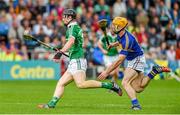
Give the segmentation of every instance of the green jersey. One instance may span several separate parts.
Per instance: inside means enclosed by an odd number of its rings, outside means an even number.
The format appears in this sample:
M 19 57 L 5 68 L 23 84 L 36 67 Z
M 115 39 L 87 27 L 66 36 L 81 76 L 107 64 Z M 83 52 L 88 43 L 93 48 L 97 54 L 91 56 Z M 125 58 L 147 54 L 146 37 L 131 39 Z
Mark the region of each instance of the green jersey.
M 84 53 L 82 45 L 83 45 L 83 35 L 82 30 L 79 25 L 75 22 L 73 22 L 69 24 L 68 27 L 68 28 L 66 32 L 66 41 L 68 41 L 70 37 L 73 37 L 75 39 L 75 43 L 73 44 L 69 50 L 69 55 L 71 60 L 72 59 L 84 58 Z
M 103 36 L 100 40 L 103 46 L 103 49 L 107 50 L 109 52 L 105 55 L 112 56 L 114 56 L 118 54 L 118 51 L 116 47 L 112 47 L 112 48 L 108 50 L 107 48 L 107 44 L 105 36 Z M 107 36 L 109 43 L 112 43 L 117 41 L 117 37 L 115 36 L 110 35 L 112 34 L 108 34 Z

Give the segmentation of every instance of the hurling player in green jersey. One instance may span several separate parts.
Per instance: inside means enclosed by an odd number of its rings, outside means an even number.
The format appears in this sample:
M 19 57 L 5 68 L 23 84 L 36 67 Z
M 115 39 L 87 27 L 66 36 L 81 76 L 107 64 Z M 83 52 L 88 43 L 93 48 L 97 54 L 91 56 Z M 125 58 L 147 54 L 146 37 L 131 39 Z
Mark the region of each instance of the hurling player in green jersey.
M 118 51 L 116 47 L 113 47 L 109 49 L 108 48 L 105 36 L 103 35 L 99 40 L 98 42 L 98 46 L 104 55 L 103 56 L 104 63 L 105 67 L 108 67 L 109 66 L 118 59 Z M 117 42 L 117 36 L 113 31 L 109 31 L 107 34 L 108 41 L 111 43 L 113 43 Z M 119 68 L 117 66 L 117 68 L 110 73 L 110 74 L 112 77 L 112 82 L 113 82 L 117 83 L 118 77 L 118 72 Z
M 115 83 L 101 82 L 93 80 L 90 80 L 86 81 L 86 76 L 87 62 L 85 58 L 84 59 L 83 44 L 83 33 L 81 28 L 76 21 L 76 12 L 72 9 L 65 9 L 63 13 L 63 21 L 66 26 L 67 26 L 66 37 L 67 42 L 66 43 L 62 49 L 60 49 L 61 52 L 65 52 L 68 51 L 70 60 L 68 67 L 66 71 L 59 80 L 56 86 L 53 97 L 52 98 L 47 104 L 41 104 L 37 106 L 40 108 L 55 108 L 56 105 L 59 100 L 61 100 L 62 96 L 64 92 L 64 87 L 74 80 L 75 83 L 77 87 L 82 89 L 91 88 L 103 88 L 110 89 L 117 93 L 117 94 L 121 96 L 122 95 L 122 91 L 120 87 Z M 60 60 L 58 59 L 54 59 L 55 62 L 57 62 Z

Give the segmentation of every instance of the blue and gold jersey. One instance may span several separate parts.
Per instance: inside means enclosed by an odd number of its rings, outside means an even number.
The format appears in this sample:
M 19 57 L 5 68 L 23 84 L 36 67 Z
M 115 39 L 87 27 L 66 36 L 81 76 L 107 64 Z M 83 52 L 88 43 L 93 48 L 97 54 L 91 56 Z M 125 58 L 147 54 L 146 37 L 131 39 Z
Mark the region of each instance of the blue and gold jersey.
M 121 38 L 118 34 L 117 38 L 118 42 L 122 45 L 122 50 L 118 53 L 124 55 L 125 55 L 127 60 L 132 60 L 139 56 L 143 55 L 143 51 L 141 47 L 138 43 L 135 37 L 130 33 L 126 30 L 123 36 Z

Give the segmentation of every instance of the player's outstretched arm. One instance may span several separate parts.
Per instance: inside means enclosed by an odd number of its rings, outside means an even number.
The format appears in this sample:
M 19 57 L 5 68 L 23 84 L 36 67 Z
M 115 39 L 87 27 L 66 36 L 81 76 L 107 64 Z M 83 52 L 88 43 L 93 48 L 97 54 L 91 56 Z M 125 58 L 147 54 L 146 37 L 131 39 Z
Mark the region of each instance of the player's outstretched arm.
M 74 37 L 70 37 L 69 39 L 64 46 L 60 51 L 65 52 L 67 52 L 71 47 L 74 43 L 75 42 L 75 38 Z
M 108 48 L 109 49 L 113 47 L 117 47 L 119 44 L 118 40 L 117 42 L 114 42 L 109 45 Z
M 125 60 L 126 56 L 121 54 L 120 54 L 117 60 L 112 64 L 104 71 L 98 76 L 99 81 L 100 80 L 103 80 L 115 69 L 121 64 L 123 64 L 121 63 Z
M 103 53 L 103 54 L 107 54 L 108 53 L 107 50 L 104 49 L 102 45 L 102 43 L 99 39 L 98 44 L 98 46 Z
M 69 50 L 69 47 L 70 49 L 73 44 L 74 44 L 75 40 L 72 36 L 60 51 L 63 52 L 65 52 Z M 58 57 L 61 57 L 62 54 L 61 53 L 57 53 L 54 57 L 53 60 L 54 62 L 59 63 L 60 62 L 60 58 Z

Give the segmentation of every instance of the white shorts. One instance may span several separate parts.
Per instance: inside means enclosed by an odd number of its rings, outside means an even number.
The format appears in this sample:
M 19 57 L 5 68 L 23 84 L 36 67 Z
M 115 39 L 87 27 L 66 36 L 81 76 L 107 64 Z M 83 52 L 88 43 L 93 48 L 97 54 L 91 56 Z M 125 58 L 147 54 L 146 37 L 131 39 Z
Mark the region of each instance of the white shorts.
M 144 72 L 144 70 L 146 62 L 144 55 L 140 56 L 139 56 L 134 59 L 130 61 L 128 61 L 127 67 L 131 68 L 135 70 L 137 70 L 143 72 Z
M 86 72 L 87 67 L 87 63 L 86 59 L 82 58 L 78 58 L 80 59 L 71 59 L 68 66 L 67 71 L 71 73 L 72 75 L 79 71 L 83 71 Z
M 103 58 L 105 66 L 108 67 L 109 66 L 118 59 L 118 55 L 112 56 L 110 56 L 104 55 Z

